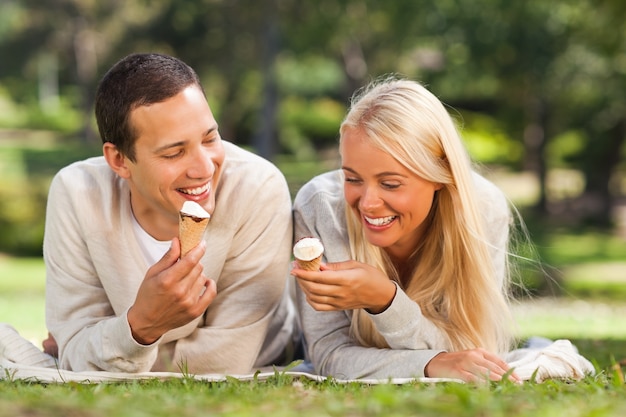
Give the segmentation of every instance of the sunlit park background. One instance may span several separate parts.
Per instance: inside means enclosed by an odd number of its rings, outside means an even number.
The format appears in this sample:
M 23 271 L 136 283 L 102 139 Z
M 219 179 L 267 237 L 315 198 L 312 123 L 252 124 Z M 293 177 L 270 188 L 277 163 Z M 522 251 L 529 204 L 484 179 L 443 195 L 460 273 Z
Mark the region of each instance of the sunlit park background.
M 481 172 L 501 186 L 524 218 L 534 245 L 521 248 L 530 260 L 518 263 L 523 291 L 516 292 L 520 336 L 565 337 L 595 342 L 626 339 L 626 211 L 626 24 L 626 4 L 623 0 L 579 1 L 417 0 L 374 1 L 366 0 L 267 0 L 60 1 L 2 0 L 0 7 L 0 322 L 10 322 L 25 336 L 38 343 L 46 336 L 44 320 L 44 268 L 41 256 L 47 188 L 54 172 L 72 161 L 101 153 L 93 116 L 93 94 L 98 81 L 108 67 L 127 53 L 153 51 L 176 55 L 194 67 L 200 75 L 223 136 L 273 161 L 284 171 L 293 193 L 311 176 L 337 166 L 337 131 L 352 93 L 368 81 L 388 73 L 398 73 L 422 82 L 447 104 Z

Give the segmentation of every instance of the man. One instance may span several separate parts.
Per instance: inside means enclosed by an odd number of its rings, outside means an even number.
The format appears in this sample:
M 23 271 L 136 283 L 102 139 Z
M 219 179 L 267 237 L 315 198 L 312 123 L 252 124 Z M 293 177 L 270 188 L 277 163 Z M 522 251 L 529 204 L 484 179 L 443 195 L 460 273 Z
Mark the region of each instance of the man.
M 53 339 L 58 343 L 60 367 L 76 371 L 97 370 L 124 372 L 166 371 L 180 370 L 193 373 L 245 373 L 282 360 L 295 332 L 295 313 L 285 286 L 289 267 L 292 232 L 290 195 L 284 177 L 273 164 L 222 139 L 196 72 L 178 59 L 160 54 L 133 54 L 116 63 L 102 78 L 96 94 L 95 113 L 103 145 L 103 156 L 77 162 L 59 171 L 50 186 L 44 242 L 44 257 L 47 269 L 46 300 L 46 321 Z M 198 202 L 211 216 L 204 240 L 181 259 L 178 231 L 179 211 L 186 200 Z

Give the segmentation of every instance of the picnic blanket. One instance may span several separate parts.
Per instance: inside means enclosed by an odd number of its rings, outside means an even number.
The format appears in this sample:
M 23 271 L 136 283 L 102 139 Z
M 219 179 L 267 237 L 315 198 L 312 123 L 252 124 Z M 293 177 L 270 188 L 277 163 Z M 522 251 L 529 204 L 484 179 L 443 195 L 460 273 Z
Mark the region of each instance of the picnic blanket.
M 230 378 L 246 381 L 260 381 L 269 379 L 278 373 L 318 381 L 323 381 L 330 377 L 313 374 L 307 367 L 283 368 L 264 368 L 255 373 L 240 375 L 210 374 L 194 375 L 172 372 L 123 373 L 103 371 L 89 371 L 79 372 L 60 369 L 55 358 L 43 352 L 32 343 L 24 338 L 9 324 L 0 323 L 0 380 L 25 380 L 49 383 L 61 383 L 72 382 L 87 383 L 120 382 L 141 379 L 191 378 L 198 380 L 215 382 L 226 381 Z M 558 340 L 543 348 L 531 348 L 514 350 L 507 355 L 506 359 L 510 366 L 515 367 L 515 372 L 525 381 L 533 379 L 537 382 L 542 382 L 548 379 L 568 379 L 577 380 L 595 372 L 593 365 L 577 352 L 576 348 L 567 340 Z M 413 377 L 411 378 L 393 378 L 377 379 L 373 378 L 343 379 L 332 378 L 333 382 L 342 383 L 356 382 L 366 384 L 402 384 L 416 382 L 429 383 L 452 382 L 462 383 L 461 379 Z

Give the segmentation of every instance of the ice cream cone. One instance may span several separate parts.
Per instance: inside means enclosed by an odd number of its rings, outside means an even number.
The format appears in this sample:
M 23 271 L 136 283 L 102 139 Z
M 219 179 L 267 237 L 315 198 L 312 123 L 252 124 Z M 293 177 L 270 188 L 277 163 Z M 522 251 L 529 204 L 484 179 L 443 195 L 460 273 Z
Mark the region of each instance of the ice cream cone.
M 306 237 L 297 241 L 293 249 L 293 255 L 298 264 L 301 269 L 313 271 L 319 271 L 324 250 L 323 246 L 319 239 L 312 237 Z
M 197 203 L 190 201 L 186 201 L 183 206 L 180 212 L 179 223 L 179 237 L 181 245 L 181 258 L 185 256 L 189 251 L 199 244 L 203 237 L 207 226 L 211 216 Z

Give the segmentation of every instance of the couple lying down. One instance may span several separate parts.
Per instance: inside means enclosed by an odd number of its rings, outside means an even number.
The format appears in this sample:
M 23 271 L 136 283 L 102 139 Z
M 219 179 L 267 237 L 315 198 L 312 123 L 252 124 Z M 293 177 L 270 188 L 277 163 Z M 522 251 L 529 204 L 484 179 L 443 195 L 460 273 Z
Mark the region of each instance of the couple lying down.
M 268 366 L 288 364 L 302 339 L 306 372 L 340 379 L 443 378 L 465 381 L 508 378 L 516 382 L 530 378 L 534 364 L 552 365 L 551 377 L 580 378 L 594 369 L 566 340 L 540 348 L 513 351 L 513 324 L 508 301 L 511 211 L 501 190 L 474 171 L 454 123 L 441 102 L 418 82 L 397 78 L 380 79 L 357 93 L 340 128 L 341 169 L 315 177 L 300 189 L 292 206 L 284 177 L 271 163 L 222 139 L 196 73 L 178 59 L 158 54 L 133 54 L 121 60 L 103 77 L 96 95 L 96 117 L 103 142 L 103 156 L 67 166 L 53 180 L 49 194 L 44 251 L 47 270 L 46 321 L 52 336 L 46 341 L 50 353 L 58 346 L 59 359 L 52 359 L 19 337 L 10 326 L 4 326 L 0 346 L 3 367 L 59 368 L 73 372 L 104 372 L 141 375 L 147 372 L 175 372 L 182 362 L 190 373 L 246 375 Z M 199 203 L 210 217 L 202 242 L 182 257 L 178 236 L 179 210 L 188 199 Z M 303 237 L 316 237 L 325 245 L 324 259 L 318 270 L 290 269 L 295 281 L 295 309 L 287 279 L 291 243 Z

